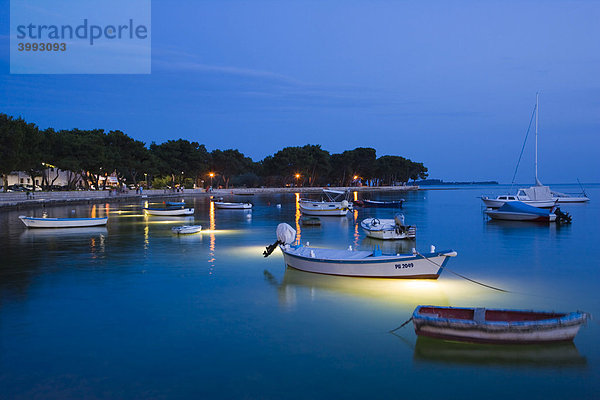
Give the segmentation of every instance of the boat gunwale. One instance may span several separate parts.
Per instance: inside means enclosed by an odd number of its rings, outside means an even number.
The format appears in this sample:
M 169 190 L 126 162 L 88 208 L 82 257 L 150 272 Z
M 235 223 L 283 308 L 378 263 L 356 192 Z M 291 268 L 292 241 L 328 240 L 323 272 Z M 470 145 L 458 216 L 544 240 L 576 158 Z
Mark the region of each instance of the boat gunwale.
M 35 217 L 19 216 L 19 219 L 33 220 L 52 221 L 58 222 L 61 221 L 93 221 L 108 220 L 108 217 L 99 217 L 77 218 L 57 218 L 51 217 L 53 218 Z
M 544 312 L 532 310 L 498 309 L 485 308 L 486 311 L 493 311 L 519 313 L 548 314 L 551 315 L 562 314 L 562 316 L 538 320 L 520 321 L 476 321 L 473 319 L 448 318 L 418 314 L 422 308 L 437 308 L 449 310 L 453 309 L 464 310 L 474 310 L 478 307 L 446 307 L 426 305 L 419 305 L 414 311 L 412 317 L 415 325 L 422 325 L 427 322 L 432 323 L 436 323 L 431 325 L 450 327 L 457 330 L 479 328 L 521 328 L 534 327 L 538 328 L 546 326 L 550 327 L 578 325 L 585 322 L 588 318 L 588 314 L 580 311 L 566 313 L 554 312 Z M 422 322 L 420 324 L 416 321 Z
M 427 253 L 422 255 L 402 254 L 399 256 L 392 255 L 372 256 L 367 256 L 367 258 L 361 259 L 331 259 L 315 258 L 308 256 L 303 256 L 294 254 L 287 251 L 280 244 L 280 248 L 284 254 L 284 255 L 304 260 L 308 260 L 314 262 L 332 263 L 341 264 L 375 264 L 383 262 L 408 261 L 413 260 L 428 260 L 428 259 L 442 256 L 446 257 L 443 261 L 440 268 L 444 267 L 448 260 L 453 255 L 447 255 L 456 251 L 452 250 L 437 251 L 433 253 Z

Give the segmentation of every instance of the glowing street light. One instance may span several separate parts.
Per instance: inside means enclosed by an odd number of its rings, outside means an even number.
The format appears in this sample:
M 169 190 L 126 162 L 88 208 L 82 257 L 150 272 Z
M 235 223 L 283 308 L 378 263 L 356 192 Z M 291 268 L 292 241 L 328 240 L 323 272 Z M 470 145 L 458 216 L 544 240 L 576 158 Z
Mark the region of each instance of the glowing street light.
M 213 173 L 215 172 L 210 172 L 209 175 L 210 179 L 211 177 L 211 183 L 210 185 L 212 188 L 213 184 L 213 178 L 215 174 Z

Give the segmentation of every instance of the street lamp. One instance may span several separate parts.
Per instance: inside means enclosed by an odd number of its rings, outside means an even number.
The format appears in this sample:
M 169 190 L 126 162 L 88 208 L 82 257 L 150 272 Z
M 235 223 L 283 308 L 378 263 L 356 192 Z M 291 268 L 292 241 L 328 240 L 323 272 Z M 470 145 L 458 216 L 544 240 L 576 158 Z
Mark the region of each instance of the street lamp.
M 296 185 L 297 187 L 299 183 L 299 179 L 301 175 L 298 173 L 295 174 L 296 179 L 297 183 L 296 181 Z
M 211 183 L 210 185 L 212 189 L 213 183 L 213 178 L 215 174 L 212 172 L 210 172 L 209 175 L 211 179 Z

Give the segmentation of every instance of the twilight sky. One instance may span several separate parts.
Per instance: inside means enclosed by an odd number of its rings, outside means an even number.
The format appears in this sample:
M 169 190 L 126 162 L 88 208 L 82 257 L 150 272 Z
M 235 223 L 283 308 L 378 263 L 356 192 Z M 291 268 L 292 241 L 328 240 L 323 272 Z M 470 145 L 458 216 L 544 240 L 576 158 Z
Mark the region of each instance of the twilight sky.
M 429 166 L 430 177 L 448 180 L 511 180 L 534 104 L 536 91 L 540 91 L 539 171 L 542 182 L 600 182 L 600 3 L 596 1 L 417 1 L 239 1 L 157 0 L 152 2 L 152 75 L 9 75 L 9 1 L 0 0 L 0 112 L 22 117 L 43 127 L 119 130 L 147 143 L 183 138 L 204 143 L 208 149 L 237 148 L 257 161 L 285 146 L 319 144 L 331 153 L 362 146 L 376 148 L 378 155 L 401 155 Z M 518 182 L 533 182 L 533 143 L 531 136 L 518 175 Z

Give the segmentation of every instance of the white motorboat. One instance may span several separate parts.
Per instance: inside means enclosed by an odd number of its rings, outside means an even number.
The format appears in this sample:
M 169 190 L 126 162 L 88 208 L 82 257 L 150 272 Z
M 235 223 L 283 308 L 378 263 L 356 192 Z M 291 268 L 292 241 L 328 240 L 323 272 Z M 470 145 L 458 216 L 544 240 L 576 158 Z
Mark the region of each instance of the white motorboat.
M 253 205 L 250 203 L 227 202 L 218 201 L 214 201 L 214 204 L 216 208 L 223 209 L 251 209 Z
M 458 255 L 454 250 L 436 251 L 432 248 L 431 252 L 424 254 L 417 253 L 409 254 L 383 255 L 380 250 L 368 251 L 341 250 L 320 248 L 291 244 L 295 241 L 296 232 L 289 224 L 281 223 L 277 228 L 277 242 L 267 248 L 263 255 L 268 256 L 278 245 L 284 255 L 284 259 L 287 266 L 304 271 L 322 274 L 361 277 L 388 278 L 406 278 L 437 279 L 445 266 L 449 258 Z
M 23 216 L 19 216 L 19 219 L 29 228 L 70 228 L 85 227 L 102 226 L 107 224 L 108 217 L 96 218 L 39 218 Z
M 186 216 L 194 214 L 194 208 L 178 208 L 174 209 L 164 208 L 144 208 L 144 212 L 149 215 L 160 216 Z
M 416 226 L 408 226 L 404 225 L 404 217 L 402 214 L 398 214 L 394 219 L 387 219 L 369 218 L 365 219 L 361 222 L 361 226 L 366 235 L 371 238 L 387 240 L 396 239 L 414 239 L 416 236 Z
M 172 231 L 177 234 L 192 234 L 200 232 L 202 230 L 202 226 L 200 225 L 189 225 L 187 226 L 180 226 L 174 227 L 173 226 Z
M 541 184 L 527 188 L 522 188 L 518 190 L 517 195 L 502 195 L 492 198 L 486 196 L 482 196 L 482 200 L 487 208 L 491 208 L 494 209 L 502 207 L 505 203 L 514 202 L 520 202 L 534 207 L 543 208 L 551 208 L 556 204 L 556 200 L 553 197 L 549 187 Z
M 299 199 L 299 207 L 301 212 L 306 215 L 325 216 L 343 216 L 347 215 L 348 211 L 352 209 L 352 205 L 348 202 L 349 191 L 345 192 L 325 189 L 324 188 L 323 193 L 327 200 L 321 200 Z

